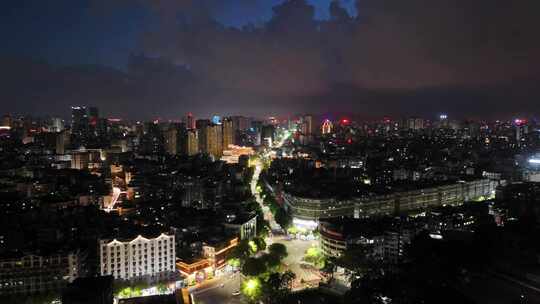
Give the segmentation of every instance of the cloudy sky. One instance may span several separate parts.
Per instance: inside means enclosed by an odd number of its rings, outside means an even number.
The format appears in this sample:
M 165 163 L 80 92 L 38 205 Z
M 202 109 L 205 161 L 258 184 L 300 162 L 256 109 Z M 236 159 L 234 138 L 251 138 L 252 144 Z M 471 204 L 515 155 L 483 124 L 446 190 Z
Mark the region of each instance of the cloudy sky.
M 539 0 L 465 0 L 195 0 L 4 0 L 0 13 L 0 38 L 4 45 L 0 50 L 0 97 L 3 112 L 67 115 L 70 105 L 79 104 L 97 105 L 108 115 L 129 118 L 177 118 L 189 111 L 203 117 L 215 113 L 257 115 L 305 112 L 316 113 L 353 113 L 369 117 L 415 115 L 434 116 L 443 111 L 459 117 L 488 117 L 524 114 L 540 114 L 540 38 Z

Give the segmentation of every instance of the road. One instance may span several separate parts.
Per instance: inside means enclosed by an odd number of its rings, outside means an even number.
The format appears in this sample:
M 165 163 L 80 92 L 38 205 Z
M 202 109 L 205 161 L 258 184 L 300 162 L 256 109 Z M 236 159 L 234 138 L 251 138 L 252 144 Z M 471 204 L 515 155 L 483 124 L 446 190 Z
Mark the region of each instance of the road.
M 213 280 L 212 282 L 205 285 L 202 289 L 192 292 L 193 297 L 195 304 L 238 304 L 242 303 L 242 295 L 232 295 L 233 292 L 240 290 L 241 278 L 240 274 L 234 274 L 225 277 Z M 222 283 L 224 286 L 220 287 Z
M 260 194 L 257 190 L 258 181 L 263 168 L 263 163 L 260 159 L 265 159 L 270 156 L 270 152 L 262 152 L 264 153 L 254 160 L 255 162 L 255 168 L 253 176 L 251 182 L 250 187 L 252 194 L 255 198 L 257 202 L 260 206 L 263 212 L 265 221 L 268 221 L 272 230 L 281 230 L 281 227 L 277 223 L 274 218 L 270 210 L 267 206 L 264 206 L 264 201 Z M 288 131 L 286 131 L 282 138 L 271 148 L 275 149 L 280 148 L 290 136 L 292 134 Z
M 318 270 L 302 268 L 300 264 L 304 256 L 307 249 L 313 246 L 318 246 L 318 242 L 316 240 L 312 241 L 296 240 L 292 240 L 288 241 L 283 238 L 275 239 L 274 238 L 274 242 L 284 244 L 287 248 L 288 255 L 283 261 L 289 270 L 293 271 L 296 275 L 295 281 L 293 285 L 293 289 L 302 289 L 306 287 L 306 284 L 313 284 L 317 285 L 321 279 L 321 277 Z M 305 284 L 300 283 L 304 280 Z

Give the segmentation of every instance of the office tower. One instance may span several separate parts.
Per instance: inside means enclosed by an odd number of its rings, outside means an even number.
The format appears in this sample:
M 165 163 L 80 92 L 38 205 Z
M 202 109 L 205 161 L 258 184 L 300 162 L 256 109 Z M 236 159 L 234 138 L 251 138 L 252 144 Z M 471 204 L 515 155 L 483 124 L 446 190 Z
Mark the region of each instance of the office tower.
M 71 132 L 75 142 L 78 145 L 83 145 L 87 144 L 89 135 L 89 122 L 88 118 L 87 109 L 85 106 L 74 106 L 70 109 L 72 109 L 72 113 Z
M 333 125 L 331 121 L 327 119 L 325 119 L 321 127 L 321 132 L 324 136 L 325 135 L 332 133 L 333 127 Z
M 178 153 L 178 146 L 179 142 L 178 140 L 179 132 L 176 127 L 172 126 L 166 131 L 165 132 L 165 148 L 167 153 L 173 155 L 177 155 Z
M 127 239 L 123 240 L 115 239 L 105 239 L 99 241 L 100 253 L 100 261 L 101 275 L 111 275 L 116 279 L 120 279 L 127 280 L 135 278 L 158 276 L 166 276 L 175 271 L 175 239 L 174 235 L 168 235 L 163 233 L 156 238 L 146 238 L 140 235 L 133 239 Z
M 235 135 L 233 123 L 232 119 L 228 118 L 223 120 L 223 125 L 222 123 L 223 131 L 223 149 L 228 149 L 229 145 L 234 145 L 235 143 Z

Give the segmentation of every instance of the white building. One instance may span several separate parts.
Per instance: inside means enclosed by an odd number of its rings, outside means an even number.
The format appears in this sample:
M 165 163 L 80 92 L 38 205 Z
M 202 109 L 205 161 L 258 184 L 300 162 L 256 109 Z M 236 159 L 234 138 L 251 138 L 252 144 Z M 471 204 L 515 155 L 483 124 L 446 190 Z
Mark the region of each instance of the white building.
M 175 270 L 175 240 L 174 235 L 168 235 L 163 233 L 156 238 L 146 238 L 140 235 L 134 239 L 122 241 L 116 239 L 99 241 L 100 251 L 100 259 L 101 275 L 111 275 L 116 279 L 121 279 L 128 280 L 147 276 L 154 277 L 166 276 Z

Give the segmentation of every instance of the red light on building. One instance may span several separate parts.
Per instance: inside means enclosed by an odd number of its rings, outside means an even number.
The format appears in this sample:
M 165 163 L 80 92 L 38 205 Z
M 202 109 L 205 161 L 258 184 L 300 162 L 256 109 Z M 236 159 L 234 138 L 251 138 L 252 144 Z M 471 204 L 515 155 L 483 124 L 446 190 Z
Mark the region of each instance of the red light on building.
M 350 144 L 352 144 L 352 140 L 350 137 L 348 140 L 347 138 L 347 143 Z
M 349 124 L 350 121 L 347 119 L 342 119 L 341 121 L 341 125 L 342 124 L 344 125 Z

